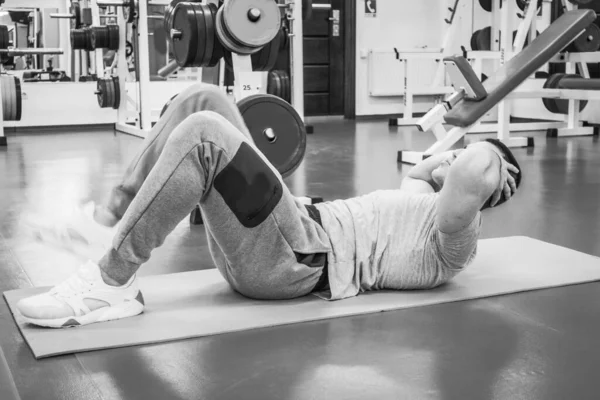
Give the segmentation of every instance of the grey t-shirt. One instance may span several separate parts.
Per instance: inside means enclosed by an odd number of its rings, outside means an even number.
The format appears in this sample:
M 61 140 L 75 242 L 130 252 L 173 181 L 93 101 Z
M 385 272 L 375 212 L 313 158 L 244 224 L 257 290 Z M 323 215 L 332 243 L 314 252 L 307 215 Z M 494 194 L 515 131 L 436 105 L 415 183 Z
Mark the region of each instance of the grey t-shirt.
M 417 194 L 400 190 L 385 190 L 346 200 L 340 200 L 316 205 L 320 212 L 324 229 L 328 234 L 332 250 L 328 253 L 330 291 L 316 294 L 325 299 L 335 300 L 354 296 L 363 291 L 376 290 L 426 289 L 435 287 L 446 282 L 472 262 L 476 253 L 477 242 L 481 228 L 480 212 L 469 225 L 460 231 L 452 234 L 446 234 L 438 230 L 435 221 L 438 194 Z

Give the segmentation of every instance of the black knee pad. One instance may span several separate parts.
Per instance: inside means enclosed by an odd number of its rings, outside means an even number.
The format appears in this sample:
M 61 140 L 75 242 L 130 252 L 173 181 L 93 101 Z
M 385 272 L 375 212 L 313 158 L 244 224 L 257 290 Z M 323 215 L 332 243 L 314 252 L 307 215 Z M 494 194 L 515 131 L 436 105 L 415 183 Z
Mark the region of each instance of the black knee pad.
M 214 181 L 214 187 L 221 195 L 229 208 L 244 227 L 253 228 L 264 222 L 281 200 L 283 192 L 282 184 L 274 173 L 251 146 L 244 142 L 228 165 L 217 175 Z

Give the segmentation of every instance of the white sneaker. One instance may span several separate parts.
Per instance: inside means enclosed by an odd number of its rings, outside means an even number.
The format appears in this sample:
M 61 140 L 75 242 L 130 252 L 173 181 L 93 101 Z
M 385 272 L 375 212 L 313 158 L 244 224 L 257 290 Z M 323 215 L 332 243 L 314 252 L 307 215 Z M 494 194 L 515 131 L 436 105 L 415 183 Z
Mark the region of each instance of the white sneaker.
M 97 223 L 94 219 L 95 204 L 91 202 L 75 210 L 70 217 L 63 221 L 58 221 L 40 216 L 31 216 L 25 219 L 24 223 L 37 239 L 42 242 L 68 251 L 79 255 L 86 259 L 98 259 L 108 251 L 112 245 L 112 242 L 117 230 L 117 226 L 111 227 L 107 227 Z
M 82 266 L 75 275 L 53 288 L 48 292 L 20 300 L 16 306 L 26 321 L 39 326 L 55 328 L 70 327 L 131 317 L 142 313 L 144 309 L 144 300 L 134 275 L 127 284 L 117 287 L 108 285 L 103 281 L 99 266 L 90 261 Z

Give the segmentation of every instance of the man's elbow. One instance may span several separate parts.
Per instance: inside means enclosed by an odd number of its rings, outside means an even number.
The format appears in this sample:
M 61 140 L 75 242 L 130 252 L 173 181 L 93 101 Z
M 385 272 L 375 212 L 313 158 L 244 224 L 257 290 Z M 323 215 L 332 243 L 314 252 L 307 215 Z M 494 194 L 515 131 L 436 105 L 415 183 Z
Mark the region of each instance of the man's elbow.
M 457 179 L 463 182 L 465 187 L 473 194 L 477 194 L 484 198 L 490 196 L 499 184 L 499 163 L 498 156 L 490 152 L 485 152 L 477 151 L 469 152 L 465 151 L 454 164 L 451 173 L 457 174 Z

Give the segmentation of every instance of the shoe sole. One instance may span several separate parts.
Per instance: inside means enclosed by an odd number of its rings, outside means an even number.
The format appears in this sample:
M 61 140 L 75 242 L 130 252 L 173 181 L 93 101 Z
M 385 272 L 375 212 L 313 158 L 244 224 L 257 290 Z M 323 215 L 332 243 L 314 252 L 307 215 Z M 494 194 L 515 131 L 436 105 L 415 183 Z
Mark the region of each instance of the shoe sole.
M 145 306 L 136 299 L 131 300 L 127 300 L 117 305 L 109 307 L 104 307 L 90 312 L 90 313 L 77 317 L 68 317 L 56 319 L 34 319 L 23 316 L 24 321 L 38 326 L 50 328 L 64 328 L 80 326 L 132 317 L 141 314 L 144 310 Z

